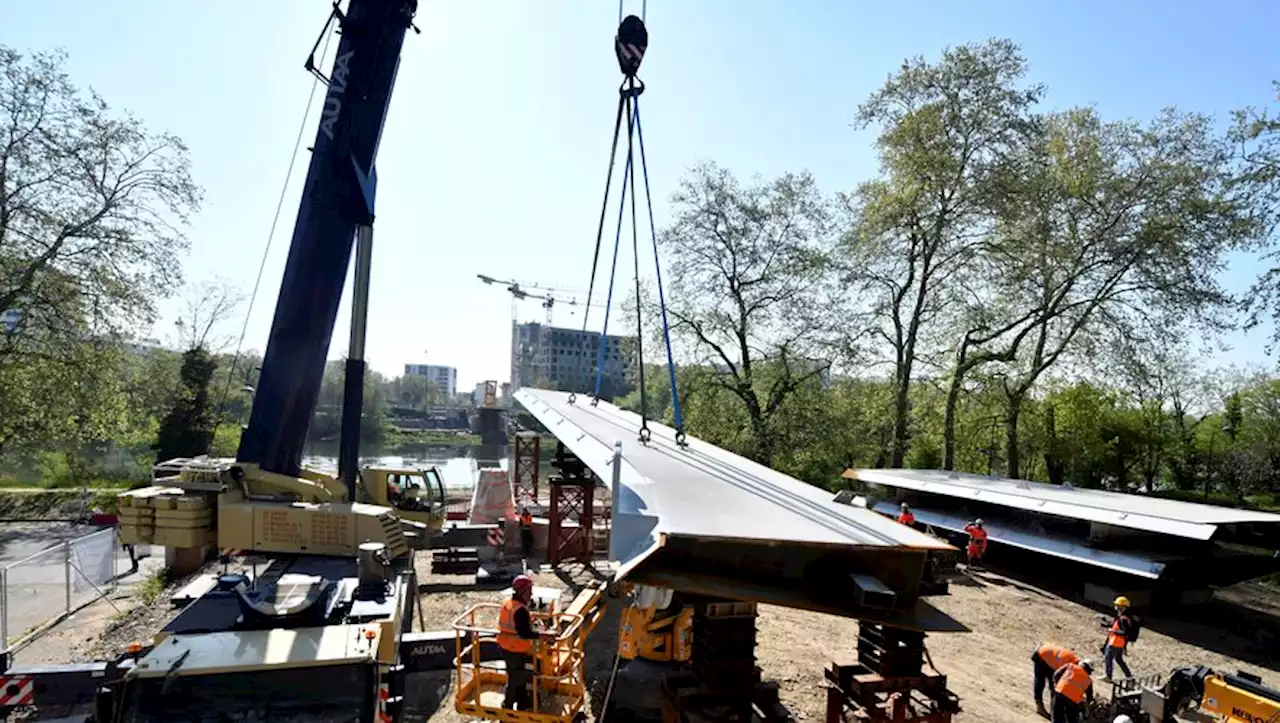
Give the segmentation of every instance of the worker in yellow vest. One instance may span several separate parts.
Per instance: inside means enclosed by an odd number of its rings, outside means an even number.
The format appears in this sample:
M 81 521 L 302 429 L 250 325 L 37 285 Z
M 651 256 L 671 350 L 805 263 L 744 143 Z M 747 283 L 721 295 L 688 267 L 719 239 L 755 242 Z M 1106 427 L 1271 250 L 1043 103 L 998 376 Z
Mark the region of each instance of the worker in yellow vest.
M 1086 701 L 1092 701 L 1093 691 L 1091 675 L 1093 668 L 1091 661 L 1083 660 L 1078 663 L 1068 663 L 1060 667 L 1054 674 L 1054 697 L 1052 713 L 1052 723 L 1080 723 L 1085 707 Z
M 499 615 L 499 632 L 496 641 L 502 650 L 507 677 L 503 708 L 511 710 L 529 710 L 532 704 L 530 687 L 533 680 L 534 649 L 539 639 L 545 637 L 534 630 L 528 604 L 532 596 L 533 580 L 527 575 L 519 575 L 512 582 L 512 596 L 502 605 Z

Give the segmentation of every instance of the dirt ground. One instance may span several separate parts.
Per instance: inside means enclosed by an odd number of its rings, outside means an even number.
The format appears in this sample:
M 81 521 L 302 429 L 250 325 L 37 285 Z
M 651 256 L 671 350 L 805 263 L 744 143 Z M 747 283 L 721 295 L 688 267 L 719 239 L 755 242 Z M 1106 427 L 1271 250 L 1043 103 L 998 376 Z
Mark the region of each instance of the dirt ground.
M 1042 641 L 1052 641 L 1091 656 L 1104 639 L 1093 608 L 993 573 L 956 576 L 949 595 L 930 599 L 931 603 L 968 627 L 972 632 L 930 635 L 927 644 L 933 661 L 961 700 L 960 723 L 1021 723 L 1036 719 L 1031 693 L 1031 650 Z M 1280 687 L 1280 648 L 1272 636 L 1280 621 L 1280 593 L 1258 584 L 1224 590 L 1215 603 L 1184 619 L 1145 618 L 1141 639 L 1133 645 L 1128 661 L 1135 675 L 1166 673 L 1177 666 L 1204 664 L 1225 671 L 1245 670 L 1260 675 L 1267 684 Z M 759 618 L 757 660 L 765 679 L 779 682 L 783 701 L 798 721 L 819 721 L 824 715 L 823 669 L 833 660 L 852 661 L 857 632 L 856 621 L 764 605 Z M 127 593 L 91 606 L 29 647 L 19 659 L 22 664 L 74 662 L 113 653 L 131 641 L 151 635 L 171 614 L 167 599 L 181 583 L 172 584 L 152 605 L 142 605 Z M 473 603 L 500 600 L 498 589 L 477 589 L 470 577 L 432 575 L 425 559 L 419 564 L 422 619 L 414 628 L 433 630 L 447 629 L 452 620 Z M 407 722 L 455 723 L 463 720 L 453 709 L 449 674 L 419 674 L 408 684 Z M 611 599 L 608 612 L 589 642 L 587 675 L 591 686 L 591 708 L 598 712 L 615 662 L 619 601 Z M 537 585 L 566 589 L 566 603 L 577 586 L 600 575 L 580 565 L 558 574 L 545 569 L 536 575 Z

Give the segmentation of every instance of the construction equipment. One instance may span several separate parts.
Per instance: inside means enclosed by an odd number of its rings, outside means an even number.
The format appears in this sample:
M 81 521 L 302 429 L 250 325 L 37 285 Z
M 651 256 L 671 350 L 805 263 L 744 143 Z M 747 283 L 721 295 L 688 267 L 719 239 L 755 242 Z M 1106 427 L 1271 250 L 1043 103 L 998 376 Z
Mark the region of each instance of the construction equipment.
M 1247 723 L 1272 723 L 1280 720 L 1280 691 L 1263 685 L 1259 677 L 1243 671 L 1233 675 L 1220 673 L 1204 666 L 1177 668 L 1167 676 L 1155 675 L 1115 682 L 1109 702 L 1097 702 L 1088 720 L 1109 723 L 1115 715 L 1126 714 L 1135 720 L 1153 723 L 1176 723 L 1180 716 L 1193 711 L 1203 719 Z
M 604 585 L 597 583 L 583 588 L 563 612 L 553 604 L 548 611 L 530 611 L 531 621 L 535 627 L 555 636 L 535 643 L 532 709 L 526 712 L 501 708 L 508 676 L 503 663 L 484 654 L 485 647 L 496 645 L 500 604 L 484 603 L 471 606 L 453 622 L 456 633 L 456 657 L 454 698 L 455 710 L 461 714 L 485 719 L 527 723 L 562 723 L 586 721 L 585 643 L 604 613 L 603 599 Z
M 245 572 L 226 571 L 162 628 L 150 645 L 141 645 L 125 659 L 77 666 L 4 671 L 5 679 L 31 694 L 5 698 L 5 705 L 92 704 L 94 723 L 139 723 L 195 719 L 399 722 L 405 666 L 401 664 L 417 594 L 412 551 L 443 514 L 442 483 L 419 470 L 358 469 L 358 453 L 376 178 L 374 162 L 395 79 L 403 37 L 412 26 L 418 0 L 349 0 L 345 13 L 336 1 L 305 65 L 327 88 L 251 415 L 235 461 L 180 459 L 156 465 L 153 486 L 119 496 L 123 540 L 184 548 L 189 563 L 201 563 L 210 545 L 267 554 Z M 301 468 L 302 451 L 316 402 L 353 246 L 356 250 L 350 345 L 346 363 L 338 478 Z M 315 54 L 337 34 L 339 40 L 329 76 L 322 75 Z

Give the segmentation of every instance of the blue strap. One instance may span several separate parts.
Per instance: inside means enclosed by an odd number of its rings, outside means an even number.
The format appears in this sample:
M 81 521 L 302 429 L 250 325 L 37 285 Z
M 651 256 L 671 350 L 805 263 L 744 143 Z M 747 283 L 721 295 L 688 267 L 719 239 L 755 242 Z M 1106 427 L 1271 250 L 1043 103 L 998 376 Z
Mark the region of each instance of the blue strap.
M 627 188 L 627 181 L 630 175 L 632 167 L 632 157 L 628 154 L 621 186 L 622 190 L 615 239 L 615 244 L 605 308 L 605 312 L 597 358 L 597 371 L 594 392 L 594 396 L 598 399 L 600 395 L 607 340 L 608 323 L 619 252 L 621 233 Z
M 667 356 L 669 381 L 672 395 L 675 428 L 679 438 L 683 441 L 683 418 L 679 400 L 666 304 L 660 266 L 649 180 L 638 103 L 638 95 L 634 98 L 635 108 L 635 122 L 640 153 L 651 232 L 656 274 Z

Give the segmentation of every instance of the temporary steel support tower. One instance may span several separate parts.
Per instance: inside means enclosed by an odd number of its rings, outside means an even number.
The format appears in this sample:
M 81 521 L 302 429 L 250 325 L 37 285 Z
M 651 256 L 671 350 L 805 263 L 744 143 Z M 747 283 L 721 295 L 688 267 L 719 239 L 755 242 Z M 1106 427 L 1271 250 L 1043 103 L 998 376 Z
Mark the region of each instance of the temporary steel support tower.
M 556 456 L 553 465 L 559 473 L 549 479 L 550 495 L 548 546 L 549 562 L 554 566 L 569 562 L 591 563 L 593 553 L 593 493 L 595 485 L 595 477 L 585 464 L 562 444 L 557 444 Z M 567 524 L 576 519 L 576 525 Z
M 513 496 L 517 509 L 538 503 L 540 455 L 540 434 L 530 431 L 523 431 L 514 435 L 513 451 L 512 478 Z

